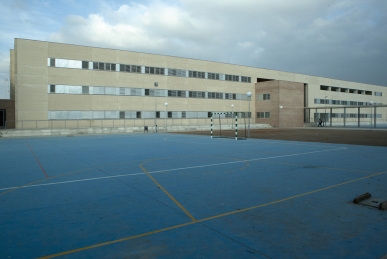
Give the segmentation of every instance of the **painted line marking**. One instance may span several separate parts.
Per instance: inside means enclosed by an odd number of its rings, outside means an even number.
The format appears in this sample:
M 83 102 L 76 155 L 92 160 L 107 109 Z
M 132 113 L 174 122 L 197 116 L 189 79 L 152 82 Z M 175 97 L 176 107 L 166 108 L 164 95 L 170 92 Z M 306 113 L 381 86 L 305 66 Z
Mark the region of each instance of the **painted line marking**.
M 196 222 L 197 221 L 189 211 L 180 203 L 160 184 L 151 176 L 143 166 L 144 164 L 148 162 L 148 161 L 141 164 L 140 167 L 149 178 L 165 193 L 180 209 L 194 222 Z
M 180 168 L 161 170 L 150 172 L 147 174 L 166 173 L 172 171 L 185 170 L 189 169 L 209 167 L 223 165 L 239 163 L 244 163 L 252 161 L 256 161 L 272 159 L 286 157 L 296 156 L 309 154 L 325 152 L 334 151 L 344 150 L 348 148 L 340 148 L 336 149 L 333 149 L 325 150 L 300 153 L 286 155 L 261 158 L 235 161 L 222 163 L 202 165 L 200 166 L 194 166 L 190 167 Z M 68 181 L 54 183 L 42 184 L 32 185 L 28 185 L 13 187 L 4 188 L 0 189 L 0 191 L 15 189 L 22 188 L 35 187 L 48 185 L 59 184 L 63 184 L 77 182 L 96 180 L 111 178 L 120 177 L 124 177 L 136 175 L 141 175 L 146 173 L 136 173 L 134 174 L 127 174 L 111 176 L 92 178 L 82 179 L 78 180 Z
M 36 160 L 38 164 L 45 176 L 47 178 L 49 177 L 44 168 L 41 164 L 39 160 L 30 146 L 27 140 L 26 142 L 31 152 L 35 158 L 35 160 Z
M 263 207 L 272 205 L 290 200 L 304 196 L 322 191 L 351 183 L 387 173 L 387 172 L 381 172 L 377 173 L 364 177 L 359 178 L 338 184 L 333 185 L 308 192 L 282 199 L 271 202 L 238 210 L 209 217 L 192 222 L 181 224 L 174 226 L 152 231 L 137 235 L 115 240 L 101 243 L 90 246 L 80 248 L 46 256 L 38 258 L 41 259 L 47 259 L 61 256 L 79 252 L 108 245 L 125 241 L 138 238 L 155 234 L 183 227 L 194 224 L 200 223 L 211 220 L 243 212 Z

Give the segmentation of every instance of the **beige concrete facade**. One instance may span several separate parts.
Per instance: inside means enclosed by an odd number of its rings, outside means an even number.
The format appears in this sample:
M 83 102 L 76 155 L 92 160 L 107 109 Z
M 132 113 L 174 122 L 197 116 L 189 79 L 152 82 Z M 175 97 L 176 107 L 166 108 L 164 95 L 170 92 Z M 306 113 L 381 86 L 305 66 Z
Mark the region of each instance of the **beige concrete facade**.
M 267 85 L 274 84 L 276 89 L 280 89 L 277 104 L 284 106 L 283 116 L 290 119 L 282 122 L 282 126 L 300 126 L 298 111 L 306 104 L 313 107 L 324 107 L 324 104 L 315 104 L 315 99 L 343 100 L 364 102 L 387 103 L 387 87 L 378 86 L 285 72 L 258 68 L 177 57 L 127 51 L 21 39 L 15 39 L 15 49 L 10 51 L 11 61 L 10 65 L 11 95 L 15 97 L 16 121 L 38 120 L 43 121 L 52 120 L 49 112 L 62 111 L 140 111 L 144 112 L 165 111 L 180 112 L 184 111 L 205 112 L 231 112 L 231 105 L 234 104 L 233 112 L 247 112 L 249 103 L 247 99 L 224 99 L 197 98 L 186 98 L 166 96 L 158 97 L 149 96 L 80 94 L 62 93 L 52 93 L 47 89 L 52 85 L 102 87 L 123 88 L 176 90 L 187 91 L 194 91 L 228 93 L 244 95 L 248 92 L 258 94 L 263 87 L 262 83 L 256 85 L 257 80 L 262 79 L 278 80 L 276 84 L 271 80 Z M 141 66 L 141 73 L 128 73 L 116 71 L 106 71 L 87 69 L 50 66 L 50 59 L 57 59 L 83 61 L 89 62 L 90 66 L 96 62 Z M 239 75 L 239 81 L 213 80 L 209 79 L 188 77 L 188 71 L 199 71 L 209 73 L 217 73 L 224 77 L 228 75 Z M 144 72 L 145 67 L 156 67 L 160 68 L 186 70 L 187 76 L 183 77 L 164 75 L 148 74 Z M 371 91 L 372 95 L 350 93 L 341 91 L 321 90 L 321 85 L 343 89 L 357 89 L 363 91 Z M 249 106 L 256 123 L 261 123 L 261 119 L 255 119 L 257 109 L 263 109 L 253 96 Z M 242 77 L 250 77 L 250 82 L 240 82 Z M 283 100 L 282 95 L 288 96 L 289 103 Z M 271 124 L 278 126 L 273 116 Z M 383 96 L 375 96 L 374 92 L 380 92 Z M 307 93 L 304 100 L 304 84 Z M 293 121 L 293 113 L 297 115 L 297 119 Z M 154 87 L 154 82 L 158 82 L 158 88 Z M 166 108 L 164 102 L 169 102 Z M 295 109 L 296 113 L 289 111 Z

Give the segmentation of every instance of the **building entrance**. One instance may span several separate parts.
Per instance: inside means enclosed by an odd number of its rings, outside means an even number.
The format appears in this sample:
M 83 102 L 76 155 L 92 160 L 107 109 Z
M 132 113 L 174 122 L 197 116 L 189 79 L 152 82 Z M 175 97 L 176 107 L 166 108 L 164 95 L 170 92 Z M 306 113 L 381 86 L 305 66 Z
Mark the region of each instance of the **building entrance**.
M 0 109 L 0 129 L 4 129 L 6 126 L 5 121 L 6 123 L 6 110 L 2 109 Z

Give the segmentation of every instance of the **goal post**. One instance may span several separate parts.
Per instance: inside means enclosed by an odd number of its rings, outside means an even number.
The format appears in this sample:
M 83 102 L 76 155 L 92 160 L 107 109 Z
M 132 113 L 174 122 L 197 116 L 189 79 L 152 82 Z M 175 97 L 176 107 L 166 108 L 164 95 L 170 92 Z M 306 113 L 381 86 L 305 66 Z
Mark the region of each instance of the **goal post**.
M 210 130 L 211 138 L 231 138 L 237 140 L 246 139 L 244 138 L 238 137 L 238 113 L 236 112 L 211 112 L 211 125 Z M 226 117 L 225 118 L 234 120 L 236 120 L 231 122 L 231 126 L 234 125 L 234 133 L 227 132 L 227 134 L 222 134 L 222 124 L 221 115 L 226 115 Z M 214 135 L 215 129 L 214 131 L 214 126 L 216 125 L 215 121 L 219 121 L 219 127 L 218 132 L 219 130 L 219 135 Z M 228 118 L 227 115 L 232 115 Z M 224 129 L 223 132 L 224 133 Z

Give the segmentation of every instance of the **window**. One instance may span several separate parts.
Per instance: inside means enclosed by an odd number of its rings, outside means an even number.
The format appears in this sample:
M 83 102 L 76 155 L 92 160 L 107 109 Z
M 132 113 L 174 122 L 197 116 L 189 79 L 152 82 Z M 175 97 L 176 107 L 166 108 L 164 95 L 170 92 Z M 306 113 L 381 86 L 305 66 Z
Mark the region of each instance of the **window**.
M 189 77 L 198 78 L 205 78 L 205 72 L 193 71 L 189 71 Z
M 172 112 L 170 110 L 168 113 L 168 118 L 172 118 Z
M 270 100 L 270 94 L 263 94 L 263 100 Z
M 186 111 L 182 111 L 182 118 L 186 118 Z
M 328 91 L 329 90 L 329 86 L 321 85 L 320 86 L 320 90 L 323 90 Z
M 186 91 L 174 90 L 168 90 L 168 96 L 175 97 L 186 97 Z
M 125 119 L 125 111 L 119 111 L 119 118 L 121 119 Z
M 208 118 L 211 118 L 212 116 L 212 112 L 208 112 L 207 115 Z
M 223 99 L 223 93 L 209 92 L 208 93 L 208 98 L 213 99 Z
M 82 94 L 89 94 L 89 87 L 87 86 L 82 86 Z
M 341 101 L 341 105 L 348 105 L 348 101 Z
M 149 74 L 153 74 L 164 75 L 164 70 L 165 72 L 164 68 L 150 67 L 145 67 L 145 73 Z
M 105 63 L 101 62 L 99 62 L 98 65 L 98 69 L 101 70 L 105 70 Z
M 141 111 L 137 111 L 136 114 L 136 118 L 141 118 Z
M 219 80 L 220 76 L 218 73 L 208 73 L 208 79 Z
M 185 70 L 175 69 L 168 69 L 168 76 L 173 76 L 186 77 L 186 72 Z
M 87 61 L 82 61 L 82 69 L 88 69 L 89 67 L 89 62 Z
M 194 98 L 205 98 L 205 92 L 195 91 L 189 91 L 189 97 Z
M 350 101 L 350 105 L 354 105 L 355 106 L 359 104 L 355 101 Z
M 145 96 L 149 96 L 149 89 L 145 89 Z
M 336 105 L 340 105 L 340 100 L 332 100 L 332 104 Z
M 241 82 L 244 82 L 251 83 L 251 77 L 241 76 Z
M 377 96 L 382 96 L 382 92 L 374 92 L 374 95 Z
M 238 83 L 239 79 L 239 76 L 233 75 L 227 75 L 226 73 L 225 78 L 225 80 L 228 81 L 237 81 Z
M 55 67 L 55 58 L 50 58 L 50 66 Z
M 156 111 L 156 118 L 160 118 L 160 111 Z
M 270 112 L 257 112 L 257 118 L 270 118 Z
M 50 93 L 55 93 L 55 85 L 50 85 Z
M 228 93 L 225 94 L 225 99 L 236 99 L 236 94 Z

